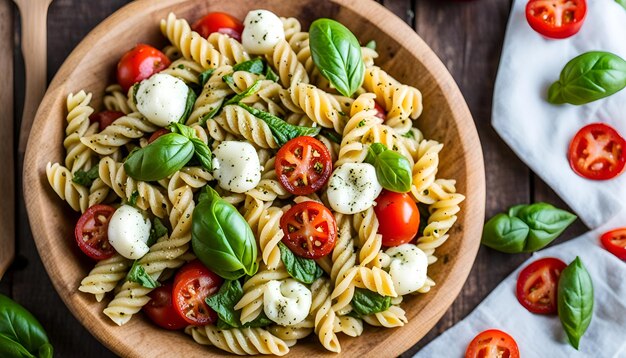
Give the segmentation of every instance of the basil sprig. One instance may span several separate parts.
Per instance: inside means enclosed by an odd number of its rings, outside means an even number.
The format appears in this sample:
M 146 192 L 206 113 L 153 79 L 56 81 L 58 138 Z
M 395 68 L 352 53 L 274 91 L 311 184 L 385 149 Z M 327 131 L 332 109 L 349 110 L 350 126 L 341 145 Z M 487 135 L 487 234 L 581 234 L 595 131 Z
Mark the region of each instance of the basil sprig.
M 383 296 L 375 292 L 366 289 L 356 288 L 351 303 L 354 312 L 353 316 L 360 317 L 385 311 L 391 306 L 391 297 L 387 296 Z
M 0 357 L 31 357 L 48 358 L 53 356 L 53 348 L 49 341 L 44 329 L 34 316 L 22 306 L 4 295 L 0 294 Z
M 594 293 L 592 281 L 590 276 L 579 257 L 575 257 L 577 258 L 561 272 L 558 285 L 558 297 L 557 301 L 558 313 L 561 323 L 568 337 L 569 341 L 574 348 L 578 349 L 581 337 L 583 336 L 591 321 L 593 311 L 594 299 Z
M 614 0 L 620 5 L 626 10 L 626 0 Z
M 139 260 L 135 260 L 128 273 L 126 279 L 129 281 L 135 282 L 140 284 L 144 287 L 153 289 L 160 286 L 160 283 L 157 281 L 145 271 L 145 269 L 140 263 L 139 265 Z
M 168 234 L 168 230 L 162 222 L 158 217 L 155 217 L 152 222 L 150 233 L 147 243 L 146 242 L 147 246 L 151 246 L 160 238 Z
M 374 166 L 376 171 L 377 178 L 382 187 L 393 192 L 404 193 L 409 191 L 411 187 L 412 177 L 412 170 L 408 159 L 402 155 L 392 150 L 387 149 L 386 145 L 379 143 L 373 143 L 369 147 L 367 156 L 364 161 Z
M 208 69 L 200 74 L 199 79 L 201 85 L 203 88 L 212 75 L 214 73 L 215 69 Z
M 90 187 L 95 180 L 99 177 L 99 166 L 95 166 L 87 171 L 80 170 L 80 169 L 75 172 L 72 179 L 73 182 L 86 187 Z
M 245 98 L 254 95 L 260 89 L 261 81 L 262 80 L 256 80 L 250 87 L 238 94 L 234 96 L 228 100 L 224 103 L 224 106 L 232 104 L 235 104 L 239 102 Z
M 361 48 L 357 39 L 351 31 L 339 22 L 325 18 L 314 21 L 311 25 L 309 31 L 309 42 L 313 61 L 320 72 L 341 94 L 348 97 L 352 96 L 361 85 L 364 79 L 365 67 L 361 53 Z
M 320 134 L 326 137 L 333 142 L 337 144 L 341 144 L 342 140 L 342 135 L 339 134 L 333 130 L 327 128 L 323 128 L 322 130 L 321 128 Z
M 551 85 L 548 92 L 548 102 L 555 104 L 559 104 L 568 103 L 576 105 L 581 105 L 607 97 L 617 92 L 626 87 L 626 61 L 614 54 L 608 52 L 592 51 L 580 55 L 568 62 L 561 72 L 559 80 Z
M 262 327 L 267 326 L 273 323 L 263 312 L 256 318 L 252 321 L 245 324 L 241 324 L 240 317 L 241 312 L 234 309 L 234 307 L 243 296 L 243 290 L 239 281 L 235 280 L 225 280 L 217 294 L 206 298 L 206 304 L 218 314 L 218 319 L 216 326 L 220 329 L 226 329 L 248 327 Z
M 254 74 L 265 75 L 266 78 L 275 82 L 278 80 L 278 77 L 267 63 L 260 58 L 256 58 L 254 59 L 239 63 L 233 66 L 233 72 L 240 71 L 244 71 L 249 72 Z M 223 81 L 230 84 L 234 84 L 234 81 L 231 73 L 227 75 L 223 76 Z
M 287 246 L 281 242 L 278 244 L 280 249 L 281 259 L 285 266 L 287 271 L 291 277 L 305 284 L 312 284 L 317 279 L 323 275 L 323 270 L 318 266 L 314 260 L 300 257 L 294 254 Z
M 493 217 L 485 224 L 481 241 L 485 245 L 501 252 L 510 253 L 533 252 L 542 249 L 555 239 L 577 218 L 575 215 L 546 203 L 541 202 L 528 205 L 520 205 L 510 208 L 507 214 L 498 214 Z
M 192 220 L 192 246 L 195 254 L 203 264 L 220 276 L 226 279 L 234 280 L 247 275 L 252 276 L 258 271 L 257 254 L 257 246 L 255 237 L 248 223 L 235 207 L 220 197 L 216 191 L 207 186 L 204 192 L 200 195 L 198 204 L 193 211 Z
M 185 110 L 182 115 L 178 122 L 179 123 L 184 124 L 192 113 L 195 102 L 197 98 L 196 94 L 191 87 L 188 87 L 188 94 L 187 94 Z
M 243 103 L 238 103 L 238 105 L 256 117 L 264 121 L 269 126 L 271 131 L 279 145 L 283 145 L 291 139 L 301 136 L 314 136 L 320 133 L 320 127 L 306 127 L 293 125 L 285 121 L 280 118 L 269 113 L 249 106 Z
M 364 46 L 367 48 L 374 50 L 376 50 L 377 44 L 375 40 L 371 40 Z

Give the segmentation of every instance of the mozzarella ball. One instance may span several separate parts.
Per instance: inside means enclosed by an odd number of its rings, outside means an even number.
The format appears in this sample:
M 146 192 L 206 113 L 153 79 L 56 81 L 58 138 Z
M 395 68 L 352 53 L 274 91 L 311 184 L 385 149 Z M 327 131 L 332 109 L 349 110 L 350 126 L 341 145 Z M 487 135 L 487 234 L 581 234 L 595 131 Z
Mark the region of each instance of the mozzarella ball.
M 237 193 L 243 193 L 256 187 L 260 181 L 262 168 L 255 148 L 250 144 L 246 142 L 230 141 L 222 141 L 213 152 L 214 156 L 213 163 L 213 175 L 216 179 L 220 187 L 226 190 Z
M 427 274 L 427 268 L 428 264 L 427 255 L 415 245 L 407 243 L 396 247 L 391 247 L 385 252 L 391 259 L 389 267 L 389 273 L 393 281 L 395 290 L 398 295 L 405 295 L 416 291 L 425 285 Z
M 164 127 L 174 122 L 178 122 L 185 112 L 188 93 L 188 87 L 183 81 L 171 75 L 158 73 L 141 82 L 135 95 L 137 110 L 149 121 L 157 126 Z
M 293 279 L 289 279 L 282 281 L 271 280 L 264 286 L 264 311 L 269 319 L 280 325 L 287 326 L 298 324 L 308 317 L 312 302 L 312 295 L 310 290 L 303 284 Z
M 271 12 L 266 10 L 253 10 L 248 13 L 244 21 L 244 29 L 242 35 L 242 44 L 247 53 L 260 55 L 270 53 L 279 41 L 285 39 L 285 35 L 282 22 L 278 16 Z
M 109 221 L 108 230 L 108 238 L 110 243 L 117 252 L 124 257 L 130 259 L 138 259 L 144 256 L 149 250 L 147 243 L 150 233 L 151 225 L 150 221 L 143 216 L 140 210 L 128 205 L 123 205 L 116 210 Z
M 375 168 L 371 164 L 363 163 L 346 163 L 336 168 L 329 180 L 327 193 L 330 206 L 337 212 L 344 214 L 354 214 L 365 210 L 371 207 L 376 199 L 382 191 L 382 187 L 377 179 Z

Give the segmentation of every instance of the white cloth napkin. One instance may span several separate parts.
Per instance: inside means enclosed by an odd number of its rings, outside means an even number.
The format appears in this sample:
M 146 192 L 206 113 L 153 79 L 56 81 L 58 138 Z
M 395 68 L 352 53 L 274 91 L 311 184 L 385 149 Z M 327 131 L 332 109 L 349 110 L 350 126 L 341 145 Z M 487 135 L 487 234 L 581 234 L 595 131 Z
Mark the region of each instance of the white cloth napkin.
M 546 101 L 548 87 L 558 79 L 561 70 L 569 60 L 587 51 L 598 50 L 612 52 L 626 59 L 626 11 L 613 0 L 588 0 L 588 16 L 579 34 L 564 40 L 549 40 L 542 37 L 528 26 L 525 16 L 526 0 L 515 0 L 510 17 L 495 87 L 492 124 L 499 134 L 525 163 L 559 194 L 587 225 L 596 229 L 576 239 L 538 252 L 507 278 L 467 317 L 417 353 L 416 357 L 462 357 L 468 344 L 476 334 L 490 328 L 503 329 L 516 339 L 523 357 L 626 357 L 626 264 L 599 246 L 598 238 L 603 232 L 626 225 L 626 173 L 610 181 L 590 181 L 579 176 L 570 169 L 566 154 L 571 140 L 577 131 L 586 124 L 597 122 L 608 123 L 626 137 L 626 89 L 605 99 L 581 106 L 567 105 L 554 106 Z M 515 287 L 519 271 L 533 261 L 546 256 L 557 257 L 568 263 L 579 255 L 593 279 L 595 296 L 592 322 L 581 341 L 579 352 L 570 346 L 557 316 L 534 315 L 520 305 L 515 296 Z

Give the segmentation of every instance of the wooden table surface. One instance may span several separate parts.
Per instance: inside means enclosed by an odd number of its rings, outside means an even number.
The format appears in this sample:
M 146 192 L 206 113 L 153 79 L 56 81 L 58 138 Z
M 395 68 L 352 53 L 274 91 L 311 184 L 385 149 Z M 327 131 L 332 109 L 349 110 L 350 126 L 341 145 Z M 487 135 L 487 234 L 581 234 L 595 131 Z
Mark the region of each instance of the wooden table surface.
M 565 204 L 526 166 L 513 153 L 490 126 L 492 94 L 506 25 L 511 5 L 510 0 L 476 0 L 472 2 L 439 0 L 379 0 L 382 4 L 414 28 L 442 60 L 458 84 L 472 112 L 480 137 L 484 154 L 487 183 L 486 214 L 489 217 L 515 204 L 539 201 L 546 201 L 566 209 Z M 17 260 L 0 283 L 0 292 L 12 297 L 31 311 L 45 327 L 54 346 L 57 357 L 109 357 L 114 355 L 87 332 L 71 314 L 55 291 L 40 260 L 33 241 L 22 200 L 18 200 L 18 227 Z M 128 1 L 124 0 L 53 0 L 48 15 L 48 78 L 51 79 L 70 52 L 92 28 Z M 458 298 L 439 323 L 415 346 L 404 355 L 409 357 L 430 341 L 470 313 L 491 291 L 496 285 L 516 268 L 528 255 L 506 255 L 481 246 L 470 275 Z M 24 73 L 19 46 L 19 36 L 15 36 L 15 118 L 21 118 L 21 109 L 24 96 Z M 578 220 L 556 242 L 561 242 L 582 234 L 587 228 Z M 19 34 L 19 15 L 14 7 L 15 31 Z M 23 199 L 20 191 L 17 198 Z

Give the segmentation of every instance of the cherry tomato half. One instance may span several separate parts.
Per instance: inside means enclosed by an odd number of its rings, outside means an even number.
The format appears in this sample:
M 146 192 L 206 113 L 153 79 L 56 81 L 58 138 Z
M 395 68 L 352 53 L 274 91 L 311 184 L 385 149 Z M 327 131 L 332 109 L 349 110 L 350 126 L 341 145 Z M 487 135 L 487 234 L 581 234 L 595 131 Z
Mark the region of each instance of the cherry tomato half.
M 284 233 L 282 242 L 290 248 L 298 256 L 310 259 L 318 259 L 330 253 L 335 245 L 337 230 L 336 222 L 333 215 L 330 210 L 320 203 L 313 201 L 306 201 L 295 205 L 282 216 L 280 221 L 280 225 Z
M 532 263 L 523 269 L 520 273 L 517 282 L 516 296 L 519 302 L 529 311 L 533 313 L 551 315 L 557 313 L 557 292 L 558 282 L 561 272 L 568 266 L 562 261 L 555 258 L 543 258 Z
M 222 283 L 222 278 L 217 275 L 204 266 L 199 260 L 195 260 L 182 267 L 175 277 L 172 294 L 173 304 L 176 311 L 188 324 L 199 326 L 214 323 L 217 319 L 217 313 L 206 304 L 205 299 L 217 293 Z
M 91 123 L 99 123 L 99 131 L 103 130 L 110 125 L 116 120 L 121 117 L 124 116 L 124 112 L 114 111 L 108 111 L 108 110 L 92 114 L 89 118 Z
M 530 0 L 526 6 L 526 17 L 529 24 L 536 32 L 546 37 L 556 39 L 563 39 L 574 35 L 579 31 L 585 19 L 587 11 L 586 0 Z
M 192 29 L 205 38 L 208 38 L 211 33 L 217 32 L 226 34 L 240 42 L 244 26 L 240 20 L 226 13 L 220 12 L 211 12 L 200 19 L 193 24 Z
M 163 128 L 160 129 L 152 133 L 148 140 L 148 143 L 152 143 L 153 142 L 160 137 L 166 134 L 172 133 L 171 132 L 171 131 L 167 129 Z
M 377 112 L 375 116 L 382 119 L 383 121 L 387 119 L 386 118 L 387 113 L 383 107 L 381 106 L 376 102 L 375 103 L 374 108 Z
M 382 244 L 385 246 L 398 246 L 411 241 L 416 235 L 418 231 L 420 220 L 419 212 L 415 202 L 407 193 L 399 193 L 383 190 L 376 200 L 377 205 L 373 208 L 380 224 L 378 231 L 382 236 Z
M 81 216 L 77 222 L 74 233 L 76 241 L 80 249 L 89 257 L 96 260 L 102 260 L 112 257 L 116 250 L 110 244 L 108 238 L 108 227 L 110 219 L 116 209 L 107 205 L 94 205 L 86 210 Z
M 601 237 L 601 241 L 604 247 L 610 252 L 622 260 L 626 260 L 626 228 L 620 228 L 604 233 Z
M 491 329 L 482 332 L 475 337 L 468 346 L 465 354 L 465 358 L 519 358 L 520 356 L 517 344 L 511 336 L 500 330 Z
M 120 60 L 117 67 L 117 80 L 125 92 L 134 84 L 148 78 L 154 74 L 159 72 L 166 68 L 170 65 L 170 61 L 167 56 L 157 49 L 151 46 L 143 44 L 138 44 L 132 49 L 124 54 Z
M 151 299 L 142 309 L 147 316 L 157 325 L 168 330 L 176 330 L 184 328 L 188 325 L 187 321 L 180 316 L 174 308 L 172 301 L 172 296 L 173 284 L 170 281 L 162 286 L 158 287 L 150 292 L 148 295 Z
M 579 175 L 588 179 L 597 180 L 605 180 L 613 178 L 622 173 L 626 164 L 626 156 L 623 151 L 626 147 L 626 142 L 614 128 L 602 123 L 594 123 L 581 128 L 571 141 L 568 153 L 568 156 L 571 168 Z
M 281 147 L 276 156 L 275 169 L 280 182 L 286 190 L 295 195 L 308 195 L 318 190 L 326 183 L 332 172 L 332 163 L 331 156 L 326 146 L 318 140 L 312 137 L 304 136 L 300 136 L 289 141 Z

